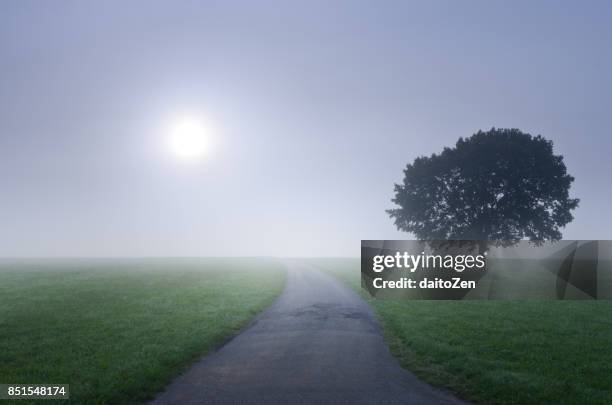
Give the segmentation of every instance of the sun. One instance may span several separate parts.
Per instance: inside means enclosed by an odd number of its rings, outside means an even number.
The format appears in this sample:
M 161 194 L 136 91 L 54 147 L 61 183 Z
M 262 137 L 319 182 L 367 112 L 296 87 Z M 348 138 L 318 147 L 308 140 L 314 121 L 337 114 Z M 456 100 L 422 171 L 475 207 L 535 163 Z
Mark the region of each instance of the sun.
M 193 118 L 188 118 L 176 122 L 172 127 L 170 131 L 169 141 L 169 145 L 174 155 L 180 159 L 185 160 L 196 160 L 203 157 L 208 150 L 209 144 L 209 134 L 206 128 L 200 120 Z

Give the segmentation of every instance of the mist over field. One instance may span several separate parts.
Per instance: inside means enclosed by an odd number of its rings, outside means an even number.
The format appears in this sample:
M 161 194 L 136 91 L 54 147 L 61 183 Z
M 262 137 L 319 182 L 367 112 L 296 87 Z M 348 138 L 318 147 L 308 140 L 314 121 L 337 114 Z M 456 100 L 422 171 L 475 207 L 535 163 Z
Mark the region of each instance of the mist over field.
M 69 402 L 77 404 L 410 404 L 421 405 L 612 404 L 612 251 L 610 110 L 612 90 L 612 1 L 361 1 L 53 0 L 2 0 L 0 12 L 0 398 L 45 405 L 50 398 L 28 391 L 35 384 L 69 386 Z M 469 254 L 445 255 L 443 268 L 429 268 L 427 255 L 441 262 L 444 243 L 469 247 Z M 413 277 L 425 287 L 411 288 L 400 255 L 412 258 Z

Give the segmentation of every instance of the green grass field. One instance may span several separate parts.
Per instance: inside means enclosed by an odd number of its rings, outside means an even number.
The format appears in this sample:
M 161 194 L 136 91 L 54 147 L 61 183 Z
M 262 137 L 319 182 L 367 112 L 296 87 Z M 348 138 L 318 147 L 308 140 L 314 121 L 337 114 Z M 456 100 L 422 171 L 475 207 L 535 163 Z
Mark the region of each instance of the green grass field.
M 72 402 L 78 403 L 133 403 L 150 397 L 201 355 L 215 348 L 246 324 L 252 317 L 273 301 L 283 288 L 286 271 L 273 259 L 135 259 L 131 260 L 92 260 L 0 261 L 0 383 L 69 383 Z
M 433 385 L 447 388 L 470 400 L 498 404 L 612 404 L 612 301 L 551 301 L 535 300 L 513 301 L 431 301 L 370 299 L 370 303 L 378 314 L 390 347 L 402 365 Z M 360 259 L 316 259 L 312 263 L 343 280 L 356 290 L 360 290 Z

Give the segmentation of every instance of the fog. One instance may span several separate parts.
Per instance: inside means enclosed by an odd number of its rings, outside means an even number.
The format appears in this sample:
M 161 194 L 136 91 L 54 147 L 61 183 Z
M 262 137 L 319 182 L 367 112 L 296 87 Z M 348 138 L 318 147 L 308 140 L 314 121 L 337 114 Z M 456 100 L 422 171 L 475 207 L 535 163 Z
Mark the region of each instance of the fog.
M 21 0 L 0 2 L 0 256 L 358 256 L 361 239 L 400 239 L 412 236 L 398 232 L 384 210 L 392 207 L 393 183 L 402 181 L 402 168 L 418 156 L 434 153 L 481 128 L 513 127 L 554 140 L 555 152 L 564 155 L 568 170 L 576 179 L 570 195 L 582 199 L 574 220 L 563 232 L 567 239 L 610 239 L 609 203 L 612 199 L 609 110 L 612 95 L 611 4 L 604 2 L 385 2 L 215 2 L 163 1 L 46 2 Z M 210 124 L 211 149 L 199 162 L 182 162 L 165 146 L 169 123 L 183 115 L 198 117 Z

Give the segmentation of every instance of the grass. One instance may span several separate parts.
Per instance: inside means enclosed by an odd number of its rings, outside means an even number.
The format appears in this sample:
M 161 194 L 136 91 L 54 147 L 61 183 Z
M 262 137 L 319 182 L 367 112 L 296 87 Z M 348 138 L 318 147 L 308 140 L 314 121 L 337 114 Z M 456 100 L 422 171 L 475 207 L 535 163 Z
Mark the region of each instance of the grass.
M 215 348 L 243 326 L 257 313 L 270 304 L 283 288 L 285 273 L 281 265 L 271 259 L 137 259 L 131 260 L 97 260 L 3 261 L 0 265 L 0 383 L 69 383 L 71 402 L 92 404 L 113 403 L 133 403 L 150 398 L 199 356 Z
M 496 404 L 612 404 L 612 301 L 546 301 L 542 300 L 504 301 L 428 301 L 385 299 L 369 299 L 381 322 L 389 346 L 402 365 L 433 385 L 447 388 L 470 400 Z M 320 259 L 312 262 L 343 280 L 354 289 L 360 290 L 360 264 L 358 259 Z

